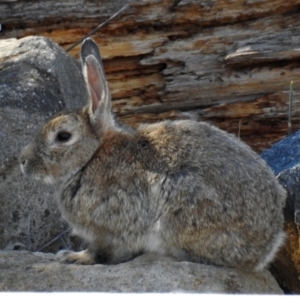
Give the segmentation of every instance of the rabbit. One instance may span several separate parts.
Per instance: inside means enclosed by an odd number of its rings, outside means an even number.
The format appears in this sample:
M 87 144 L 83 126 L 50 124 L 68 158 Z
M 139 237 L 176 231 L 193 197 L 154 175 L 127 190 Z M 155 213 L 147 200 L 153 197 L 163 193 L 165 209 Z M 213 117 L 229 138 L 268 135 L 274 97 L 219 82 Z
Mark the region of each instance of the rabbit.
M 59 207 L 62 214 L 76 233 L 88 242 L 88 249 L 77 252 L 62 250 L 56 254 L 57 260 L 64 263 L 89 264 L 116 264 L 132 260 L 142 254 L 152 254 L 173 258 L 177 261 L 187 261 L 259 272 L 272 261 L 285 239 L 283 228 L 283 207 L 285 203 L 286 193 L 266 163 L 248 146 L 235 136 L 207 123 L 190 120 L 163 121 L 153 124 L 142 124 L 136 129 L 121 124 L 113 115 L 111 97 L 98 47 L 92 39 L 88 38 L 82 43 L 81 54 L 82 67 L 88 93 L 87 105 L 78 111 L 61 112 L 48 121 L 41 129 L 34 140 L 22 150 L 19 159 L 22 172 L 26 175 L 49 184 L 60 185 Z

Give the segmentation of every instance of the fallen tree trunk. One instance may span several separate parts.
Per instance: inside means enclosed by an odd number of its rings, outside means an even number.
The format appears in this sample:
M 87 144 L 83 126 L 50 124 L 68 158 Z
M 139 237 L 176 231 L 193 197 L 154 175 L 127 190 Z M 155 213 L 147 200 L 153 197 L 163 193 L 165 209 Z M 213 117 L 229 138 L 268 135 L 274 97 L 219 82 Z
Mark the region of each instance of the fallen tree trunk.
M 298 80 L 300 73 L 300 49 L 299 45 L 300 23 L 300 0 L 251 0 L 245 1 L 215 0 L 197 1 L 193 0 L 173 1 L 168 0 L 160 1 L 131 1 L 128 9 L 93 36 L 100 46 L 112 94 L 115 112 L 124 121 L 134 126 L 141 122 L 151 122 L 162 119 L 193 118 L 211 122 L 228 131 L 237 134 L 257 151 L 261 151 L 286 135 L 287 131 L 288 99 L 290 82 L 294 80 L 293 131 L 299 129 L 299 95 Z M 38 34 L 51 38 L 63 47 L 67 48 L 123 6 L 126 3 L 119 1 L 61 1 L 53 5 L 53 1 L 10 1 L 0 2 L 0 18 L 3 28 L 1 38 L 21 37 Z M 69 52 L 77 59 L 80 45 Z

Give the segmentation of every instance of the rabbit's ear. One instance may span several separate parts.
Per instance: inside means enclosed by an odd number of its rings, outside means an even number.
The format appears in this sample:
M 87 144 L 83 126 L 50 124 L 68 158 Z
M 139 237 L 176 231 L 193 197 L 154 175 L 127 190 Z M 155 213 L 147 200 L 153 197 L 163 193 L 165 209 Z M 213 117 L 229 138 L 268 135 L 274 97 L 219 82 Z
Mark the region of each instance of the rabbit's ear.
M 93 124 L 98 123 L 100 120 L 102 124 L 109 125 L 107 122 L 111 123 L 112 119 L 111 110 L 111 97 L 109 89 L 108 84 L 105 77 L 103 66 L 100 54 L 97 46 L 94 41 L 90 39 L 86 39 L 83 43 L 81 51 L 81 56 L 83 71 L 89 95 L 89 112 L 90 118 Z

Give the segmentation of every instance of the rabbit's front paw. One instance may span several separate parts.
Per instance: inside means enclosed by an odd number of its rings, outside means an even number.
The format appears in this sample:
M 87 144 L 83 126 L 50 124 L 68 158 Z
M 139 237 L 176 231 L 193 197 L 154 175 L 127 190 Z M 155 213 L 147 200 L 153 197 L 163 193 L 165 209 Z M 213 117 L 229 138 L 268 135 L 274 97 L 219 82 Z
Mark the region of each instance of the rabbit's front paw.
M 63 251 L 59 251 L 55 256 L 55 259 L 60 262 L 63 263 L 71 263 L 85 265 L 90 265 L 95 264 L 95 260 L 88 250 L 77 252 L 65 250 L 61 250 Z

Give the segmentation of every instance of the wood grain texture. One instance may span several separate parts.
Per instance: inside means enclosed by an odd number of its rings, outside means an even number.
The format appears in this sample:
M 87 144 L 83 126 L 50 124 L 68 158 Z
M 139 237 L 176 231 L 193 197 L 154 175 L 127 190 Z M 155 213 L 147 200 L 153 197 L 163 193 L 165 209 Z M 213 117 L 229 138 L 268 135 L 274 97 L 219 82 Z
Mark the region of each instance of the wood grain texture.
M 189 0 L 175 1 L 142 0 L 132 2 L 128 9 L 106 27 L 92 36 L 100 46 L 109 83 L 112 93 L 115 113 L 125 122 L 135 126 L 141 122 L 152 122 L 165 119 L 190 118 L 208 121 L 230 132 L 237 134 L 257 151 L 261 151 L 286 135 L 287 129 L 288 95 L 290 82 L 294 80 L 293 131 L 300 127 L 299 112 L 300 43 L 300 0 L 207 0 L 203 1 Z M 22 37 L 29 35 L 42 35 L 52 39 L 63 47 L 67 48 L 114 13 L 124 5 L 125 1 L 61 1 L 55 4 L 51 1 L 16 1 L 0 1 L 0 19 L 4 29 L 1 33 L 1 38 Z M 69 52 L 78 59 L 80 45 Z

